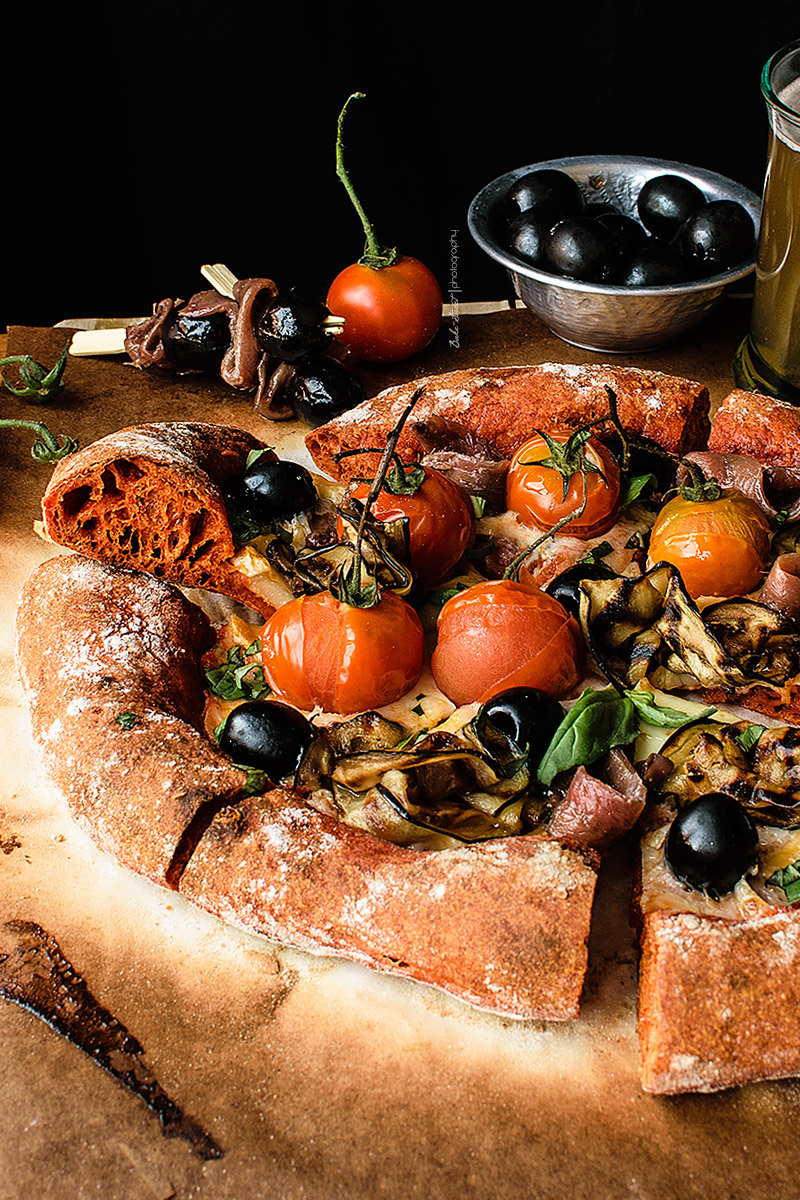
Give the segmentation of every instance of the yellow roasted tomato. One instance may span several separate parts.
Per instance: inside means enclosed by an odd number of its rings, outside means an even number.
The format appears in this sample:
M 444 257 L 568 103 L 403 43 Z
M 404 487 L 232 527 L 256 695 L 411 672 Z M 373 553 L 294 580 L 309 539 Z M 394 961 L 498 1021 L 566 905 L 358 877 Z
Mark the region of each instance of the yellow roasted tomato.
M 659 512 L 651 533 L 648 564 L 669 563 L 678 569 L 691 598 L 743 596 L 753 592 L 762 582 L 770 550 L 770 526 L 767 518 L 756 503 L 735 490 L 723 490 L 718 498 L 710 500 L 689 500 L 679 496 L 668 502 Z

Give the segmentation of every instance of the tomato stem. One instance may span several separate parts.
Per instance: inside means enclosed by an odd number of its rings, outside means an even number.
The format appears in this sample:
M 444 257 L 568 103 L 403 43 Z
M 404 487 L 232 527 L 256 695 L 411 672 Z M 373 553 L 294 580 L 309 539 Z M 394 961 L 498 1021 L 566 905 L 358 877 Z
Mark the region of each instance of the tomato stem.
M 343 127 L 346 111 L 351 101 L 365 98 L 365 93 L 357 92 L 351 94 L 346 101 L 338 117 L 336 147 L 336 172 L 357 212 L 365 234 L 365 247 L 358 264 L 378 270 L 394 264 L 398 259 L 397 248 L 380 247 L 371 222 L 368 218 L 364 209 L 360 202 L 344 165 Z
M 393 458 L 400 435 L 407 419 L 423 392 L 424 388 L 418 388 L 413 394 L 395 426 L 388 435 L 387 441 L 378 470 L 363 504 L 356 533 L 353 556 L 350 566 L 340 576 L 340 594 L 338 598 L 356 607 L 371 607 L 378 603 L 380 595 L 375 582 L 364 586 L 361 581 L 362 555 L 362 543 L 372 506 L 383 485 L 385 477 Z
M 688 501 L 700 503 L 704 501 L 712 501 L 718 499 L 722 495 L 722 490 L 717 480 L 712 477 L 706 477 L 700 468 L 688 459 L 683 459 L 683 465 L 688 473 L 688 478 L 678 490 L 681 497 Z
M 76 451 L 78 447 L 78 441 L 65 435 L 60 440 L 41 422 L 3 418 L 0 422 L 0 428 L 15 428 L 31 430 L 37 435 L 31 449 L 31 456 L 37 461 L 44 464 L 56 463 L 62 458 Z
M 583 494 L 580 506 L 573 512 L 567 514 L 526 548 L 509 566 L 505 572 L 503 578 L 509 580 L 518 581 L 519 572 L 526 561 L 537 548 L 556 534 L 567 525 L 583 514 L 586 508 L 588 497 L 588 474 L 586 469 L 582 466 L 580 473 L 583 483 Z

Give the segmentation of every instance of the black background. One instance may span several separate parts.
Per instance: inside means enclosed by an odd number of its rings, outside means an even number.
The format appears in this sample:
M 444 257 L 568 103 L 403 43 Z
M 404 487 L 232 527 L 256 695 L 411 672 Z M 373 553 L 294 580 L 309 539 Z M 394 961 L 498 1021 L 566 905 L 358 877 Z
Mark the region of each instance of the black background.
M 158 4 L 87 3 L 56 7 L 18 4 L 4 43 L 3 280 L 1 323 L 48 324 L 71 316 L 144 316 L 163 295 L 187 296 L 204 285 L 197 270 L 202 262 L 224 261 L 238 275 L 265 275 L 323 297 L 335 274 L 362 253 L 362 229 L 333 168 L 338 110 L 352 90 L 367 96 L 350 108 L 346 133 L 347 166 L 380 239 L 422 259 L 449 285 L 451 230 L 457 230 L 460 300 L 496 299 L 508 294 L 505 273 L 473 246 L 465 223 L 469 200 L 486 182 L 512 168 L 552 157 L 597 153 L 650 155 L 713 169 L 761 191 L 768 129 L 758 78 L 767 56 L 800 34 L 797 0 L 748 5 L 645 2 L 496 4 L 467 9 L 461 3 L 384 5 L 350 2 L 255 4 L 165 0 Z

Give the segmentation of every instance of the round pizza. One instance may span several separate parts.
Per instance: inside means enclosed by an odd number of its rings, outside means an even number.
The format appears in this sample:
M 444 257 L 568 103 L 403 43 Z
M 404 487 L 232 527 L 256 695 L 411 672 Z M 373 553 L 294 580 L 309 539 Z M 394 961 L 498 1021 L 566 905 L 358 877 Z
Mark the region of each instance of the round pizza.
M 67 550 L 35 570 L 23 589 L 18 612 L 18 661 L 44 763 L 78 821 L 121 863 L 244 929 L 311 952 L 338 955 L 444 989 L 469 1004 L 507 1017 L 564 1020 L 578 1018 L 596 876 L 602 857 L 618 838 L 637 838 L 642 852 L 634 903 L 643 934 L 639 1008 L 642 1086 L 653 1092 L 705 1091 L 800 1073 L 800 915 L 799 707 L 800 703 L 800 418 L 788 405 L 733 391 L 710 421 L 708 391 L 697 383 L 638 369 L 544 365 L 453 372 L 387 390 L 306 435 L 313 470 L 280 457 L 250 434 L 214 424 L 153 424 L 119 431 L 60 461 L 43 498 L 43 535 Z

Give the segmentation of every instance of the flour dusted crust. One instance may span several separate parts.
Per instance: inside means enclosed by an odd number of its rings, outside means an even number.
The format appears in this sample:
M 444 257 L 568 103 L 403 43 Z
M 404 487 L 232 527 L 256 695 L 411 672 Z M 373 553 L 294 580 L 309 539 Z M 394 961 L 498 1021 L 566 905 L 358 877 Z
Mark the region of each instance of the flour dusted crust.
M 644 1090 L 655 1093 L 712 1092 L 751 1082 L 800 1075 L 800 911 L 779 909 L 742 921 L 725 921 L 684 912 L 653 912 L 644 917 L 639 989 L 640 1076 Z
M 203 692 L 199 658 L 212 639 L 206 617 L 174 587 L 147 575 L 72 555 L 53 558 L 36 570 L 25 584 L 18 609 L 17 653 L 20 676 L 29 700 L 33 732 L 47 770 L 77 820 L 103 848 L 128 867 L 172 889 L 231 923 L 305 950 L 348 957 L 380 970 L 432 984 L 471 1004 L 511 1017 L 565 1020 L 576 1017 L 584 975 L 598 857 L 546 838 L 528 837 L 431 853 L 409 851 L 345 826 L 308 806 L 301 797 L 279 788 L 257 797 L 245 797 L 245 777 L 202 733 Z
M 318 468 L 337 479 L 365 473 L 365 459 L 360 455 L 337 462 L 335 457 L 340 451 L 369 447 L 380 448 L 416 389 L 425 389 L 399 441 L 400 454 L 410 460 L 423 453 L 412 426 L 435 415 L 456 422 L 488 441 L 508 458 L 538 428 L 573 428 L 609 413 L 608 386 L 616 393 L 620 420 L 628 431 L 650 438 L 666 449 L 678 454 L 706 445 L 709 428 L 709 396 L 706 388 L 699 383 L 639 368 L 545 363 L 535 366 L 468 369 L 425 378 L 390 388 L 307 435 L 306 444 Z
M 45 534 L 54 542 L 93 558 L 145 571 L 187 587 L 200 587 L 223 593 L 267 615 L 273 610 L 249 586 L 246 577 L 229 565 L 235 549 L 224 500 L 225 491 L 244 473 L 248 453 L 264 447 L 254 436 L 234 428 L 199 422 L 195 423 L 155 423 L 120 430 L 63 459 L 55 469 L 42 501 Z
M 598 857 L 543 837 L 502 838 L 463 848 L 428 852 L 401 848 L 343 825 L 275 791 L 220 814 L 200 842 L 182 878 L 181 889 L 185 896 L 231 923 L 274 940 L 312 950 L 319 947 L 384 971 L 432 984 L 474 1006 L 511 1016 L 561 1021 L 577 1018 L 587 959 L 587 945 Z
M 800 466 L 800 410 L 784 401 L 758 393 L 735 389 L 723 400 L 714 417 L 709 437 L 708 447 L 712 452 L 746 454 L 775 466 Z
M 205 616 L 174 588 L 143 573 L 128 571 L 71 554 L 48 560 L 29 577 L 20 596 L 17 621 L 17 657 L 21 680 L 30 702 L 32 729 L 48 774 L 66 798 L 74 817 L 106 851 L 158 884 L 170 884 L 179 868 L 186 830 L 241 794 L 245 777 L 201 735 L 204 696 L 196 657 L 214 641 Z

